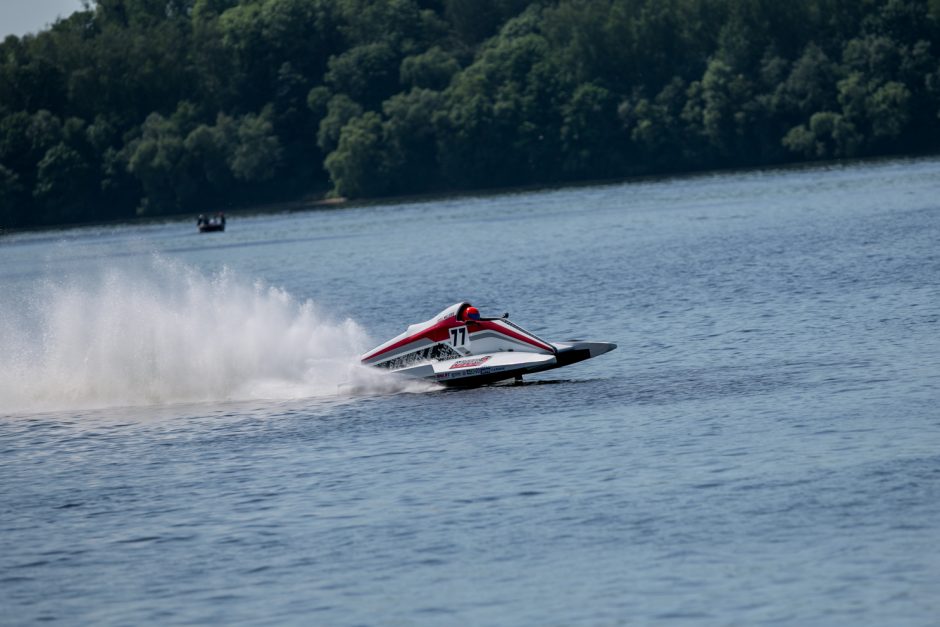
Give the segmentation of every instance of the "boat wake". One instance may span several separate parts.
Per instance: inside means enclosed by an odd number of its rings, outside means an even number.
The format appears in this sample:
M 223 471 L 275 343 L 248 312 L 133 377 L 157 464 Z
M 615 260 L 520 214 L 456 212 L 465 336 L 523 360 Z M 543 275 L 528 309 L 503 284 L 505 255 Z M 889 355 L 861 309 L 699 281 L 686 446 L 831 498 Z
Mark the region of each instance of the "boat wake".
M 0 412 L 7 413 L 192 402 L 237 401 L 261 399 L 284 400 L 354 394 L 377 394 L 429 390 L 432 386 L 397 379 L 360 365 L 358 356 L 371 341 L 355 321 L 332 319 L 311 301 L 299 301 L 281 289 L 240 279 L 228 270 L 209 276 L 182 264 L 155 257 L 144 268 L 135 270 L 104 270 L 91 278 L 44 280 L 14 302 L 0 301 Z

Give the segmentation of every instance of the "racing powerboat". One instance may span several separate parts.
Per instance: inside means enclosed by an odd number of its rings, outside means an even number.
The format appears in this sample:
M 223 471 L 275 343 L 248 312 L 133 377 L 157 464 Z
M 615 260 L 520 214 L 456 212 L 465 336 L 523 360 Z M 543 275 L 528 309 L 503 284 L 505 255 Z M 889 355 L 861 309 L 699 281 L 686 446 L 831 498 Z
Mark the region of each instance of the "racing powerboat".
M 508 320 L 508 313 L 499 318 L 481 317 L 478 310 L 468 302 L 461 302 L 451 306 L 426 322 L 411 325 L 404 332 L 373 349 L 360 358 L 364 365 L 387 369 L 393 373 L 436 382 L 448 386 L 476 386 L 508 379 L 521 380 L 523 375 L 554 369 L 604 354 L 617 347 L 614 343 L 575 340 L 551 343 L 540 338 Z

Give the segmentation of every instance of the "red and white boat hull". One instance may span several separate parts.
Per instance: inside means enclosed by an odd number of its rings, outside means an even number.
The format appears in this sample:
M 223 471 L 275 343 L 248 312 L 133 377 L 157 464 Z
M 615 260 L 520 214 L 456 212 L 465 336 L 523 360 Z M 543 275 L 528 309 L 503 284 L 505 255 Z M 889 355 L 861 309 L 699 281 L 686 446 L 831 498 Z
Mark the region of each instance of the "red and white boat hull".
M 451 386 L 469 386 L 485 384 L 564 366 L 600 355 L 616 348 L 613 343 L 575 341 L 556 343 L 547 342 L 504 318 L 468 318 L 466 312 L 472 306 L 465 302 L 453 305 L 428 321 L 410 326 L 406 331 L 363 355 L 361 363 L 387 369 L 397 374 L 428 380 Z

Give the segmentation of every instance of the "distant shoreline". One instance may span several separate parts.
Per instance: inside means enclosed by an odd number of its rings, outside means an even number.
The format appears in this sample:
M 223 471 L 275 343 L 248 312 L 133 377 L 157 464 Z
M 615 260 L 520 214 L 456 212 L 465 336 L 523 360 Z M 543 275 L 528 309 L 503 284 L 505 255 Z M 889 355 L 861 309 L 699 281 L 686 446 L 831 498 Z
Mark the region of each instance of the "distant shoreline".
M 146 224 L 193 221 L 198 214 L 213 214 L 221 211 L 230 217 L 238 217 L 331 210 L 368 206 L 417 204 L 449 199 L 479 196 L 486 197 L 543 191 L 635 184 L 673 179 L 682 180 L 748 173 L 811 170 L 821 170 L 896 161 L 920 161 L 940 158 L 940 153 L 889 155 L 862 158 L 791 162 L 765 166 L 688 171 L 593 180 L 473 189 L 465 189 L 417 194 L 350 199 L 342 197 L 302 197 L 294 200 L 237 207 L 195 208 L 191 211 L 157 216 L 144 216 L 128 219 L 58 224 L 19 228 L 0 227 L 0 236 L 21 233 L 76 229 L 98 226 Z

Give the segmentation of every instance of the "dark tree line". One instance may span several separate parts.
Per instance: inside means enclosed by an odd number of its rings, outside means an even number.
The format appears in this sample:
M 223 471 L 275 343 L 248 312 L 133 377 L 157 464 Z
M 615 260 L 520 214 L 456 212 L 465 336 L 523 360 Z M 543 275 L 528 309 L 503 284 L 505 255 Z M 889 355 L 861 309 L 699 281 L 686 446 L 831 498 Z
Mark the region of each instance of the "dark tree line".
M 0 226 L 42 225 L 205 210 L 326 192 L 355 197 L 591 179 L 651 173 L 938 150 L 940 138 L 940 0 L 447 0 L 98 0 L 35 36 L 9 37 L 0 44 Z

